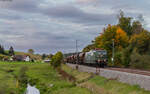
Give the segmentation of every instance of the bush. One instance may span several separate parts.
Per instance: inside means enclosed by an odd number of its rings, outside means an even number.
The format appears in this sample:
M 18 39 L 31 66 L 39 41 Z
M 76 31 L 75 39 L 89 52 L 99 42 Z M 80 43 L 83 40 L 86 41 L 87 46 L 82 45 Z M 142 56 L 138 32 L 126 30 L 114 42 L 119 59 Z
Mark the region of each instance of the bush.
M 122 60 L 121 61 L 122 56 L 122 52 L 117 52 L 115 53 L 114 62 L 114 66 L 119 67 L 123 67 Z
M 29 83 L 31 86 L 35 86 L 37 82 L 38 84 L 39 80 L 40 79 L 31 78 L 30 80 L 29 78 Z
M 122 60 L 122 65 L 125 67 L 129 67 L 130 65 L 130 63 L 131 59 L 130 59 L 132 51 L 132 47 L 130 46 L 126 48 L 122 51 L 122 55 L 121 60 L 122 58 L 121 62 Z
M 136 52 L 133 52 L 131 56 L 131 68 L 143 69 L 148 70 L 150 67 L 150 61 L 149 63 L 150 59 L 150 56 L 148 55 L 141 55 Z
M 62 62 L 63 62 L 63 54 L 61 52 L 57 52 L 52 58 L 50 64 L 51 62 L 51 64 L 54 68 L 59 67 L 60 67 Z
M 114 66 L 119 67 L 129 67 L 130 65 L 130 61 L 131 61 L 130 57 L 132 52 L 133 47 L 130 45 L 128 45 L 130 46 L 123 49 L 121 50 L 123 51 L 119 51 L 115 53 L 114 62 Z

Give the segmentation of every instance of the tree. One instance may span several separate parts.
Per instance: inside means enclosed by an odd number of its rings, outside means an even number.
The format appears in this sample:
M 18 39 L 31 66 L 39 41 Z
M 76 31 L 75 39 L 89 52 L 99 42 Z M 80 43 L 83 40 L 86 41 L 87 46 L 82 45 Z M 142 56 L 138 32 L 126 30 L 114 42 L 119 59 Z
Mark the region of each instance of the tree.
M 33 49 L 29 49 L 28 52 L 28 53 L 33 54 L 34 54 L 34 50 Z
M 53 56 L 53 54 L 49 54 L 48 57 L 48 58 L 52 58 Z
M 48 56 L 46 54 L 42 54 L 42 58 L 43 60 Z
M 124 30 L 127 34 L 129 36 L 131 36 L 132 32 L 132 28 L 131 21 L 132 18 L 130 17 L 126 17 L 124 16 L 124 12 L 122 11 L 120 11 L 120 13 L 118 17 L 119 20 L 118 25 L 119 27 L 120 25 L 120 28 Z
M 11 56 L 15 54 L 14 51 L 13 47 L 11 46 L 9 50 L 9 55 Z
M 138 53 L 135 51 L 133 51 L 131 55 L 131 58 L 130 67 L 134 68 L 139 69 L 149 70 L 149 68 L 150 62 L 149 64 L 150 59 L 150 55 L 142 55 Z
M 135 49 L 136 49 L 138 53 L 143 54 L 147 54 L 145 53 L 150 54 L 150 33 L 148 31 L 144 31 L 139 34 L 137 34 L 133 35 L 131 39 L 130 40 L 130 45 L 131 43 L 134 48 Z
M 82 53 L 83 52 L 88 52 L 93 49 L 95 49 L 95 48 L 94 44 L 91 44 L 87 46 L 83 49 Z
M 141 25 L 140 21 L 134 21 L 132 24 L 132 34 L 137 34 L 141 33 L 144 29 L 142 27 L 142 23 Z
M 131 58 L 131 54 L 133 50 L 133 49 L 131 45 L 129 45 L 129 46 L 124 49 L 123 48 L 121 59 L 121 61 L 120 64 L 121 62 L 124 67 L 129 67 L 130 66 Z
M 0 47 L 0 52 L 1 54 L 5 54 L 5 51 L 3 46 L 1 44 Z
M 96 47 L 101 48 L 103 48 L 107 50 L 108 52 L 109 57 L 112 53 L 112 40 L 114 40 L 115 44 L 115 49 L 119 50 L 119 51 L 123 48 L 127 47 L 128 45 L 128 37 L 126 33 L 126 32 L 123 31 L 119 26 L 115 26 L 114 24 L 114 26 L 108 25 L 108 26 L 103 34 L 98 37 L 95 39 L 95 43 Z
M 62 62 L 63 62 L 63 56 L 62 52 L 57 52 L 52 58 L 50 64 L 51 62 L 51 65 L 55 68 L 60 67 Z

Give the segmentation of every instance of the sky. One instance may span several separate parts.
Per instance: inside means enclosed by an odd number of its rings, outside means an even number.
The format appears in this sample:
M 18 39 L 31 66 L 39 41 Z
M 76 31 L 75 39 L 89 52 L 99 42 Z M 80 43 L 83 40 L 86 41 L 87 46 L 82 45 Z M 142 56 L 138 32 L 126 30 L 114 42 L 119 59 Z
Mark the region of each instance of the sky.
M 7 50 L 12 45 L 16 51 L 22 51 L 27 52 L 28 49 L 33 49 L 37 53 L 56 53 L 57 51 L 61 51 L 65 53 L 74 52 L 76 51 L 75 46 L 76 48 L 76 40 L 78 40 L 78 48 L 80 52 L 86 45 L 90 44 L 92 40 L 102 32 L 102 29 L 109 24 L 117 24 L 117 15 L 121 9 L 123 12 L 124 10 L 125 16 L 133 16 L 134 20 L 138 18 L 138 16 L 142 14 L 144 19 L 144 27 L 148 30 L 150 30 L 150 1 L 148 0 L 0 0 L 0 42 Z

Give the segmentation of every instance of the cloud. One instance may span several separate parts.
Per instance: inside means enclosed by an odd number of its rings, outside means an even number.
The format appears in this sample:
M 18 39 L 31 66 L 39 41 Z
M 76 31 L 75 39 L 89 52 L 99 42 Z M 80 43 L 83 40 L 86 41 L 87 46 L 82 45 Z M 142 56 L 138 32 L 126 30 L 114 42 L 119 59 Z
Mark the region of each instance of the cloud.
M 74 52 L 75 50 L 75 40 L 79 40 L 79 48 L 80 50 L 88 44 L 94 39 L 94 37 L 98 36 L 102 29 L 106 24 L 114 24 L 116 21 L 116 15 L 118 12 L 118 10 L 123 9 L 127 15 L 132 15 L 133 17 L 137 16 L 139 12 L 145 14 L 144 17 L 148 19 L 150 15 L 148 11 L 149 9 L 149 1 L 144 0 L 146 1 L 144 2 L 139 0 L 129 0 L 131 1 L 127 0 L 126 1 L 122 0 L 115 0 L 115 2 L 112 0 L 61 0 L 61 3 L 57 3 L 60 2 L 55 0 L 55 3 L 52 2 L 52 0 L 14 0 L 11 2 L 0 2 L 0 38 L 0 42 L 5 45 L 8 49 L 11 44 L 15 49 L 20 50 L 26 51 L 27 49 L 32 48 L 36 50 L 34 51 L 41 52 L 39 53 L 44 52 L 48 53 L 51 52 L 53 53 L 59 50 L 61 50 L 65 52 Z
M 114 17 L 112 13 L 112 15 L 100 13 L 91 13 L 85 12 L 82 10 L 74 6 L 67 5 L 64 5 L 60 6 L 49 8 L 43 11 L 43 13 L 47 15 L 52 17 L 57 18 L 63 19 L 74 23 L 78 23 L 88 25 L 100 25 L 105 24 L 114 22 L 113 21 L 113 17 Z M 106 23 L 106 20 L 108 21 L 110 21 Z
M 41 0 L 36 1 L 38 0 L 12 0 L 12 2 L 0 2 L 0 7 L 3 8 L 14 10 L 22 11 L 29 12 L 33 12 L 34 10 L 34 12 L 38 11 L 39 7 L 38 9 L 38 5 L 39 5 Z
M 76 0 L 76 2 L 81 3 L 88 3 L 97 2 L 97 0 Z
M 111 14 L 95 13 L 86 12 L 81 9 L 78 6 L 78 8 L 74 5 L 70 5 L 66 4 L 55 6 L 50 6 L 45 8 L 39 7 L 41 3 L 40 1 L 32 0 L 16 0 L 11 3 L 4 5 L 6 4 L 2 5 L 6 7 L 3 8 L 6 8 L 10 10 L 20 11 L 23 12 L 32 13 L 36 13 L 49 16 L 50 17 L 52 17 L 56 19 L 59 19 L 75 23 L 77 23 L 85 25 L 99 25 L 104 24 L 111 23 L 113 22 L 114 14 Z M 86 2 L 84 1 L 90 2 L 94 0 L 79 0 L 79 2 Z M 106 20 L 108 21 L 110 21 L 106 23 Z

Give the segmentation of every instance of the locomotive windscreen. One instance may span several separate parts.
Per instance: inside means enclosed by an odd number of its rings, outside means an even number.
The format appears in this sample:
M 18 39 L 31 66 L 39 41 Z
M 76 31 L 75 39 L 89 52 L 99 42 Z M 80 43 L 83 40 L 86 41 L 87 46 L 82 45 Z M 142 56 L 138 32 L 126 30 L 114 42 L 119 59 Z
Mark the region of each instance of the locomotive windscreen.
M 100 50 L 102 51 L 98 51 L 98 54 L 103 55 L 107 55 L 107 52 L 104 50 Z

